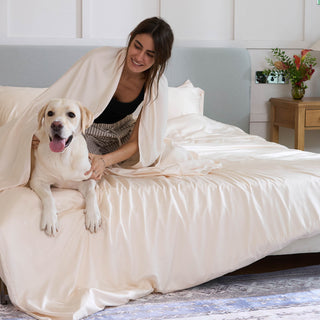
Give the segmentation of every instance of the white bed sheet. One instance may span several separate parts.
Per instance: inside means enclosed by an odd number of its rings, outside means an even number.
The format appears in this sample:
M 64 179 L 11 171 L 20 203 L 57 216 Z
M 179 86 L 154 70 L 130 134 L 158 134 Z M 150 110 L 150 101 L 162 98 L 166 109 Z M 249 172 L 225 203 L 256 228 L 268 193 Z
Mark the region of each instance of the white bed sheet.
M 199 284 L 244 266 L 286 246 L 297 239 L 313 236 L 320 233 L 320 155 L 291 149 L 245 133 L 238 128 L 217 122 L 196 113 L 169 120 L 166 137 L 167 153 L 155 170 L 153 175 L 144 173 L 143 169 L 129 170 L 124 175 L 117 175 L 116 170 L 100 183 L 99 201 L 102 206 L 103 226 L 97 234 L 90 234 L 84 227 L 84 201 L 79 192 L 71 190 L 54 190 L 54 196 L 58 205 L 61 230 L 56 238 L 51 238 L 39 229 L 41 209 L 40 201 L 32 191 L 24 186 L 0 192 L 1 213 L 0 218 L 0 275 L 7 285 L 12 302 L 23 310 L 39 319 L 78 319 L 108 306 L 119 305 L 148 294 L 153 291 L 166 292 L 182 289 Z M 183 175 L 185 167 L 203 161 L 204 167 L 195 175 Z M 160 168 L 171 163 L 176 174 L 169 177 L 161 174 Z M 191 156 L 190 161 L 185 161 L 184 152 L 180 163 L 174 163 L 175 156 L 184 149 Z

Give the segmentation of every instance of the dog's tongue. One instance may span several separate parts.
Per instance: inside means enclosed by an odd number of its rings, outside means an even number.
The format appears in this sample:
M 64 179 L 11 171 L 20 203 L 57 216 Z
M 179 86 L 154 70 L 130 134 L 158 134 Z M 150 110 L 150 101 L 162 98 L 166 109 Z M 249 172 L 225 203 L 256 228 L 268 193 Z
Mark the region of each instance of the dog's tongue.
M 60 137 L 56 136 L 54 136 L 52 141 L 51 141 L 49 145 L 51 150 L 51 151 L 56 152 L 61 152 L 63 151 L 65 147 L 66 139 L 61 139 Z

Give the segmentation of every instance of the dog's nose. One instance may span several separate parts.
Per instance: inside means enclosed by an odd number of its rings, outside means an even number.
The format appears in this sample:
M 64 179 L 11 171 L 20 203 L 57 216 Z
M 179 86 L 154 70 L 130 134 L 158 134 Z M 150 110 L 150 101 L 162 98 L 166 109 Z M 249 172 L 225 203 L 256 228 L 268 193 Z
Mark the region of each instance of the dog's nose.
M 52 130 L 57 131 L 61 130 L 63 127 L 63 123 L 60 121 L 54 121 L 53 123 L 52 121 L 51 128 Z

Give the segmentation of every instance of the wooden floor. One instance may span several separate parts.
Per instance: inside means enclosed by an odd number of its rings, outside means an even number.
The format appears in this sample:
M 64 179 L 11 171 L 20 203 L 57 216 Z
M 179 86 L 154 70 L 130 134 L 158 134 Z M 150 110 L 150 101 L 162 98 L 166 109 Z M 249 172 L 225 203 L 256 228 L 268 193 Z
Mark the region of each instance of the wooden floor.
M 316 265 L 320 265 L 320 253 L 309 253 L 307 254 L 298 254 L 275 256 L 268 256 L 248 266 L 231 273 L 232 275 L 237 274 L 241 274 L 260 273 L 276 271 L 307 266 Z

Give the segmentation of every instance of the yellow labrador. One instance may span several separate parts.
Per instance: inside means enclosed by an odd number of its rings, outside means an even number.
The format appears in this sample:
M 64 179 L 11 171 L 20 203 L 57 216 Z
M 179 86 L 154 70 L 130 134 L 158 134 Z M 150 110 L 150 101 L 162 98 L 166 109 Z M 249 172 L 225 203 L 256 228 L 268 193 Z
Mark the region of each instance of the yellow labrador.
M 65 188 L 78 189 L 83 195 L 86 201 L 86 215 L 85 222 L 86 228 L 92 232 L 96 232 L 101 224 L 101 217 L 98 205 L 95 191 L 96 181 L 85 175 L 91 166 L 88 156 L 88 151 L 85 139 L 82 134 L 93 122 L 93 116 L 89 110 L 84 107 L 77 101 L 69 99 L 53 99 L 45 106 L 40 111 L 38 117 L 39 127 L 36 135 L 40 141 L 38 148 L 34 150 L 35 160 L 34 168 L 32 172 L 30 183 L 31 188 L 37 193 L 42 202 L 41 229 L 51 236 L 55 236 L 59 229 L 57 213 L 50 186 Z

